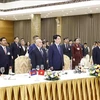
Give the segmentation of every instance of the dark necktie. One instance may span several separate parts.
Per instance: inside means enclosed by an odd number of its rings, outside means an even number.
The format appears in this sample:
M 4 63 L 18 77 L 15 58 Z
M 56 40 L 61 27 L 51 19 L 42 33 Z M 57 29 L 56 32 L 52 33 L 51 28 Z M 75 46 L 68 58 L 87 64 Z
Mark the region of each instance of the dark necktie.
M 40 49 L 40 52 L 43 58 L 43 51 L 44 50 Z
M 61 49 L 59 44 L 58 46 L 58 50 L 61 55 Z

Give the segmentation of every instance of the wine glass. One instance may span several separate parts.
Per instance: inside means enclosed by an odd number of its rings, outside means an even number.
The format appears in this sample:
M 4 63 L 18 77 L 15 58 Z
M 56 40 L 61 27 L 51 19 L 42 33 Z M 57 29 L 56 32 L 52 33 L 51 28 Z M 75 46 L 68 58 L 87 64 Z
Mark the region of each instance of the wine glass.
M 5 73 L 5 68 L 3 67 L 1 67 L 0 70 L 3 76 L 4 71 Z
M 37 74 L 36 81 L 40 81 L 38 79 L 38 75 L 40 67 L 39 65 L 36 66 Z
M 41 65 L 41 70 L 44 70 L 44 65 Z
M 40 68 L 38 64 L 36 67 L 37 72 L 38 71 L 39 71 Z

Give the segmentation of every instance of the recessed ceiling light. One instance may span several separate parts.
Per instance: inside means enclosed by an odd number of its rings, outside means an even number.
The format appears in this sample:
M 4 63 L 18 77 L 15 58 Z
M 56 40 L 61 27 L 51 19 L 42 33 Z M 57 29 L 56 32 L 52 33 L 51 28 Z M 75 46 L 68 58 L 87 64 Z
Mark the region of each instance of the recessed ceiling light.
M 99 8 L 96 8 L 97 11 Z
M 90 7 L 87 8 L 90 9 Z
M 61 11 L 64 12 L 64 10 Z

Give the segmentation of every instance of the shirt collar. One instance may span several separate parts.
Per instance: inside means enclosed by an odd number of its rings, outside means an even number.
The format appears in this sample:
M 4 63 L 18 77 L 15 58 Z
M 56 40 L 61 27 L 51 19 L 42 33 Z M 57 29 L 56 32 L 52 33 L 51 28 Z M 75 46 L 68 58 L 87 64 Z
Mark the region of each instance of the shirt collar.
M 59 44 L 56 44 L 55 42 L 55 44 L 58 48 Z
M 7 47 L 2 45 L 1 46 L 3 49 Z

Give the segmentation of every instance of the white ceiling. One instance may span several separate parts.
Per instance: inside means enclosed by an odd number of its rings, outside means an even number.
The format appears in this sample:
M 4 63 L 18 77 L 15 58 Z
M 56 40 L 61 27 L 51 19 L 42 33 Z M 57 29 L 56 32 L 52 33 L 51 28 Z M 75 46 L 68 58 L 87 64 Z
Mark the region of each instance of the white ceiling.
M 31 14 L 41 14 L 41 18 L 57 17 L 60 16 L 67 16 L 80 15 L 85 14 L 100 13 L 100 2 L 99 0 L 97 1 L 89 1 L 76 3 L 68 4 L 59 5 L 51 6 L 42 7 L 30 9 L 14 11 L 2 12 L 0 12 L 0 19 L 5 20 L 22 20 L 31 19 Z M 0 9 L 4 9 L 7 10 L 5 9 L 17 8 L 21 7 L 32 6 L 44 4 L 54 3 L 58 2 L 58 1 L 58 0 L 53 0 L 49 1 L 49 2 L 46 0 L 36 0 L 35 2 L 32 0 L 30 1 L 20 1 L 8 3 L 2 4 L 1 2 L 0 7 Z M 67 1 L 69 0 L 59 0 L 59 1 L 59 2 Z

